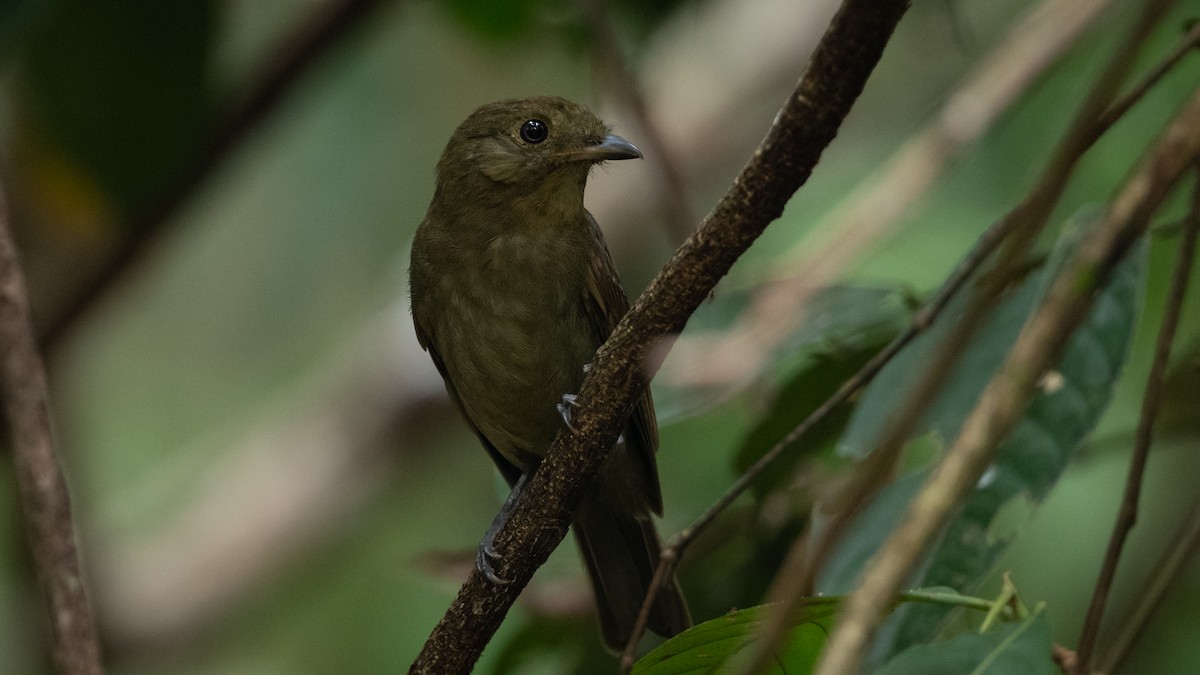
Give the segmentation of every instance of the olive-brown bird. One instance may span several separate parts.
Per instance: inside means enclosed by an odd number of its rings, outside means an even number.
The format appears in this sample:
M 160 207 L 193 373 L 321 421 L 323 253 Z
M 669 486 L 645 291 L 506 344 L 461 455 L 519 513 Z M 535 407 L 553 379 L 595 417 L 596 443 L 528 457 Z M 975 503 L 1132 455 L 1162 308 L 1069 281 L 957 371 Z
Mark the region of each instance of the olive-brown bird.
M 537 468 L 564 421 L 564 415 L 596 351 L 629 307 L 598 225 L 582 203 L 589 170 L 599 162 L 642 157 L 635 146 L 615 134 L 585 107 L 555 96 L 490 102 L 473 112 L 453 134 L 438 163 L 434 197 L 414 238 L 410 270 L 411 306 L 418 339 L 432 357 L 453 400 L 514 491 L 479 548 L 478 567 L 494 582 L 505 583 L 493 573 L 491 540 L 527 477 Z M 572 526 L 594 589 L 604 642 L 619 650 L 628 639 L 659 559 L 661 543 L 651 518 L 663 510 L 655 458 L 658 439 L 653 405 L 647 388 L 577 512 Z M 686 602 L 673 578 L 654 601 L 648 628 L 666 637 L 692 625 Z

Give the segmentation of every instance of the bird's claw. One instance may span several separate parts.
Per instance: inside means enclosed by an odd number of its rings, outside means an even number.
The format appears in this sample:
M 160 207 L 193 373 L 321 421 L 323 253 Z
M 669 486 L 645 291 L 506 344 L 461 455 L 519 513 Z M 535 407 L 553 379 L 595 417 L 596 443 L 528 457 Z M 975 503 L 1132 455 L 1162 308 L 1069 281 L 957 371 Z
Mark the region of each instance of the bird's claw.
M 491 583 L 502 586 L 510 584 L 513 580 L 500 577 L 495 571 L 493 561 L 499 561 L 503 556 L 495 550 L 490 541 L 484 540 L 479 547 L 476 558 L 476 567 Z
M 496 572 L 492 562 L 501 560 L 503 556 L 494 547 L 494 539 L 507 521 L 529 477 L 530 473 L 522 473 L 513 486 L 510 493 L 489 527 L 480 543 L 476 558 L 476 567 L 491 583 L 502 586 L 512 583 L 512 579 L 501 578 Z
M 572 424 L 572 409 L 579 406 L 576 401 L 577 396 L 574 394 L 564 394 L 560 403 L 556 404 L 556 408 L 568 429 L 574 434 L 576 431 Z

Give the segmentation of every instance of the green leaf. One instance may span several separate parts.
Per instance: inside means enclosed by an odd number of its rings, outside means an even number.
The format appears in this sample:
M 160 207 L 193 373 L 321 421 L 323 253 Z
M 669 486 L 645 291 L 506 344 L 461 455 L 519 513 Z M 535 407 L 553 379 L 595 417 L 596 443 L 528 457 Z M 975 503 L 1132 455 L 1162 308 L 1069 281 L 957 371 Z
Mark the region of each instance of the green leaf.
M 733 612 L 697 625 L 665 642 L 638 661 L 633 670 L 636 675 L 666 675 L 714 673 L 730 660 L 742 653 L 755 642 L 758 634 L 773 608 L 770 604 Z M 827 637 L 841 598 L 810 598 L 800 607 L 795 624 L 784 646 L 776 656 L 775 665 L 762 672 L 795 675 L 811 672 Z
M 984 634 L 970 632 L 960 634 L 944 642 L 914 646 L 897 655 L 875 673 L 881 675 L 1051 675 L 1057 671 L 1052 659 L 1052 644 L 1049 624 L 1042 612 L 1035 611 L 1026 621 L 1002 624 Z
M 1135 321 L 1145 262 L 1146 247 L 1140 244 L 1117 268 L 1106 287 L 1098 293 L 1091 313 L 1066 345 L 1050 384 L 1034 398 L 1013 434 L 1002 444 L 997 458 L 930 553 L 912 585 L 944 585 L 969 591 L 985 576 L 1010 541 L 1011 533 L 996 532 L 996 514 L 1015 500 L 1040 501 L 1059 478 L 1073 451 L 1097 422 L 1108 401 L 1126 357 Z M 1048 264 L 1008 294 L 983 326 L 914 432 L 919 435 L 932 432 L 948 443 L 957 435 L 964 419 L 1007 354 L 1027 316 L 1035 309 L 1060 262 L 1073 247 L 1073 233 L 1061 239 Z M 945 316 L 892 362 L 869 387 L 849 423 L 839 449 L 856 457 L 868 452 L 890 414 L 952 326 Z M 818 588 L 827 593 L 847 592 L 862 568 L 866 555 L 889 533 L 928 469 L 918 469 L 883 491 L 875 501 L 885 506 L 868 508 L 852 528 L 818 581 Z M 881 632 L 883 643 L 894 640 L 895 649 L 930 640 L 935 635 L 948 610 L 939 606 L 904 607 Z M 965 299 L 952 303 L 946 317 L 961 315 Z

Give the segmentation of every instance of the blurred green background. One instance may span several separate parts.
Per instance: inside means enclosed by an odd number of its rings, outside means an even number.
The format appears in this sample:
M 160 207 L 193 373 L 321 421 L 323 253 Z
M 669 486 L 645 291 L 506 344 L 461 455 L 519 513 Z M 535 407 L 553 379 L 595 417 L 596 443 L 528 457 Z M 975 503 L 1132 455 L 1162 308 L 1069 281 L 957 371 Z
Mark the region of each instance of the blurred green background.
M 563 0 L 416 0 L 372 6 L 306 69 L 265 116 L 226 150 L 199 184 L 185 178 L 224 119 L 250 95 L 299 34 L 337 3 L 131 0 L 117 5 L 71 0 L 0 3 L 0 168 L 40 327 L 61 326 L 47 350 L 56 424 L 112 673 L 394 673 L 406 667 L 453 596 L 504 491 L 492 467 L 447 402 L 436 372 L 413 338 L 406 297 L 408 243 L 432 192 L 433 166 L 453 128 L 479 103 L 503 97 L 553 93 L 586 102 L 636 144 L 645 133 L 597 71 L 597 51 L 577 5 Z M 630 2 L 609 7 L 619 41 L 640 81 L 652 119 L 681 170 L 696 220 L 712 206 L 761 139 L 836 6 L 827 0 L 674 0 Z M 685 339 L 726 327 L 764 281 L 791 268 L 818 222 L 939 111 L 938 106 L 1032 3 L 1021 0 L 915 2 L 851 116 L 810 180 L 685 331 Z M 837 280 L 909 297 L 934 289 L 982 229 L 1022 197 L 1137 3 L 1113 5 L 950 170 L 886 243 L 842 271 Z M 1005 562 L 1027 602 L 1047 600 L 1056 641 L 1074 645 L 1117 504 L 1176 241 L 1169 228 L 1152 240 L 1145 298 L 1129 362 L 1108 412 L 1056 489 L 1031 516 Z M 735 454 L 763 418 L 803 346 L 773 354 L 762 369 L 719 388 L 689 385 L 669 359 L 658 381 L 666 536 L 696 517 L 735 477 Z M 1152 457 L 1142 513 L 1109 616 L 1114 625 L 1127 612 L 1196 492 L 1200 444 L 1200 299 L 1194 282 L 1178 344 L 1159 448 Z M 757 603 L 789 540 L 807 499 L 782 477 L 771 494 L 743 500 L 699 543 L 680 574 L 698 620 Z M 540 571 L 476 672 L 611 672 L 615 664 L 596 646 L 587 590 L 569 544 Z M 604 168 L 592 177 L 588 197 L 632 296 L 648 281 L 676 245 L 663 213 L 655 161 Z M 20 521 L 8 456 L 0 464 L 0 672 L 47 671 L 44 620 Z M 1108 198 L 1146 144 L 1200 81 L 1200 59 L 1193 57 L 1164 81 L 1087 156 L 1054 221 Z M 1122 672 L 1191 672 L 1200 660 L 1200 571 L 1193 561 Z M 155 233 L 85 313 L 62 324 L 66 312 L 123 245 L 150 229 Z M 1139 73 L 1173 46 L 1193 5 L 1181 2 L 1144 48 Z M 179 183 L 188 187 L 179 207 L 159 221 L 155 207 Z M 903 320 L 864 301 L 865 324 Z M 1178 194 L 1156 222 L 1167 224 L 1184 213 Z

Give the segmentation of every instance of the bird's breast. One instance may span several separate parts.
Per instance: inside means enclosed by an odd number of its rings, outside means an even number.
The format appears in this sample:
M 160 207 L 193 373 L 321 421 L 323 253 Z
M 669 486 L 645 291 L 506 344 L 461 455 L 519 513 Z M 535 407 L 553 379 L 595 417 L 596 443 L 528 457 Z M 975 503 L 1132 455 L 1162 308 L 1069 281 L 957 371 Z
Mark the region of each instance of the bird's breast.
M 562 423 L 555 408 L 563 394 L 574 393 L 583 378 L 583 366 L 590 361 L 597 346 L 584 305 L 584 287 L 589 259 L 587 250 L 572 241 L 513 234 L 492 238 L 467 254 L 436 281 L 443 309 L 433 320 L 439 351 L 468 416 L 499 450 L 507 455 L 515 450 L 542 454 Z

